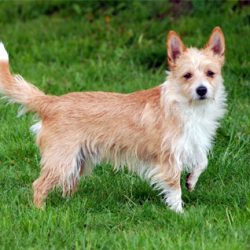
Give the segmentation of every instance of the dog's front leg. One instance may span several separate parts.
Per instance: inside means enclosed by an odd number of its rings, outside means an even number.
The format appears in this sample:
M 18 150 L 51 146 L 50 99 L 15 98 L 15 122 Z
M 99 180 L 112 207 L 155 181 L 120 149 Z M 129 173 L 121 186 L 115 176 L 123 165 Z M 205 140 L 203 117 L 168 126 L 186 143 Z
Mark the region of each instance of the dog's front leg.
M 177 169 L 172 166 L 167 165 L 159 168 L 154 169 L 154 174 L 151 179 L 151 183 L 158 189 L 161 190 L 160 194 L 164 196 L 164 200 L 169 207 L 169 208 L 178 213 L 184 212 L 183 211 L 183 202 L 181 197 L 182 193 L 180 182 L 181 170 Z
M 170 208 L 171 209 L 176 212 L 178 213 L 182 213 L 183 212 L 183 208 L 182 193 L 180 183 L 180 181 L 178 181 L 178 184 L 174 186 L 171 187 L 171 186 L 166 187 L 166 189 L 164 189 L 165 195 L 164 194 L 165 201 Z
M 186 186 L 189 192 L 193 191 L 199 178 L 199 177 L 201 174 L 206 168 L 208 164 L 208 161 L 206 156 L 204 156 L 202 161 L 196 166 L 193 168 L 191 172 L 187 175 L 186 180 Z

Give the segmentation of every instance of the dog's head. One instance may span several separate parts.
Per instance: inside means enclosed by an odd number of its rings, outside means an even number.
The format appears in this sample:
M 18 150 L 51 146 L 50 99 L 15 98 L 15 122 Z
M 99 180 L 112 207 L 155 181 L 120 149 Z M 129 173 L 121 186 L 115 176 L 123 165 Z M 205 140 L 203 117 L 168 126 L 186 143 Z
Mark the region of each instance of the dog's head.
M 188 101 L 198 101 L 208 99 L 214 99 L 216 91 L 219 85 L 222 84 L 221 69 L 224 63 L 225 42 L 223 32 L 219 27 L 215 27 L 211 34 L 207 43 L 203 49 L 191 48 L 186 48 L 181 39 L 176 32 L 172 31 L 169 32 L 167 39 L 168 62 L 170 70 L 170 74 L 168 79 L 170 84 L 172 84 L 178 95 Z

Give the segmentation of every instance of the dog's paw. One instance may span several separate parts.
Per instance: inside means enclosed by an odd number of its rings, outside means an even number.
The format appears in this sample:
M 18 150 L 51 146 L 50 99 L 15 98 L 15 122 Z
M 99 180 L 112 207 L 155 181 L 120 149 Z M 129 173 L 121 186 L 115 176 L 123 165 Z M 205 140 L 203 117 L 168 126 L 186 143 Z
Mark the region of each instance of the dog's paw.
M 175 205 L 170 206 L 170 209 L 175 212 L 179 214 L 180 214 L 184 212 L 183 206 L 183 202 L 180 203 Z
M 181 190 L 171 190 L 173 191 L 169 192 L 165 200 L 166 204 L 168 205 L 170 209 L 177 213 L 183 213 L 183 204 L 184 204 L 181 198 Z
M 192 177 L 192 175 L 193 174 L 189 173 L 186 178 L 186 187 L 190 193 L 191 192 L 195 189 L 194 188 L 196 183 L 194 181 Z

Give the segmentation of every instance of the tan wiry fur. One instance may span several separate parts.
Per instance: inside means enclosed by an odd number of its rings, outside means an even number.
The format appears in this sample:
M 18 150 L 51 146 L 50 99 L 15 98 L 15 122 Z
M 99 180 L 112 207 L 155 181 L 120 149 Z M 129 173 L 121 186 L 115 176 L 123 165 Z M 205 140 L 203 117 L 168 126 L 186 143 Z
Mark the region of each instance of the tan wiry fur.
M 183 110 L 196 110 L 217 98 L 216 93 L 222 89 L 222 80 L 220 76 L 220 69 L 223 64 L 221 56 L 213 52 L 213 36 L 209 41 L 207 48 L 202 50 L 192 49 L 186 49 L 178 36 L 175 32 L 170 32 L 167 43 L 168 49 L 168 58 L 171 71 L 166 83 L 152 89 L 140 91 L 129 94 L 98 92 L 71 93 L 61 96 L 54 96 L 46 95 L 19 76 L 12 76 L 9 70 L 8 60 L 0 60 L 0 91 L 14 101 L 22 104 L 30 111 L 36 112 L 42 120 L 32 128 L 36 134 L 36 140 L 41 152 L 41 176 L 33 183 L 34 193 L 34 202 L 37 207 L 41 207 L 43 201 L 51 190 L 56 186 L 62 187 L 64 196 L 73 193 L 76 189 L 81 175 L 90 173 L 95 165 L 102 162 L 112 162 L 115 168 L 126 166 L 132 171 L 149 180 L 151 184 L 160 189 L 169 207 L 178 212 L 182 211 L 180 176 L 188 157 L 186 148 L 182 149 L 186 120 Z M 218 74 L 218 79 L 209 79 L 212 90 L 211 98 L 203 101 L 197 100 L 193 97 L 192 87 L 196 83 L 191 79 L 188 83 L 183 77 L 189 66 L 193 64 L 193 68 L 188 70 L 198 71 L 195 67 L 196 61 L 199 67 L 210 68 Z M 220 29 L 216 28 L 212 35 L 223 35 Z M 221 114 L 214 118 L 215 122 L 223 115 Z M 214 127 L 212 135 L 216 132 Z M 223 101 L 217 103 L 222 105 Z M 191 64 L 190 60 L 195 60 Z

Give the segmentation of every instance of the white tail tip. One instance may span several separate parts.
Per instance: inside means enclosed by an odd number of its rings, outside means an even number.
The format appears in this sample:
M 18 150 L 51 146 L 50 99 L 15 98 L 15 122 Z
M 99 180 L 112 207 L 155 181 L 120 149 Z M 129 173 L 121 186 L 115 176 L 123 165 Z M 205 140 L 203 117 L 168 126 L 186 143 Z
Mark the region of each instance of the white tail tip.
M 9 57 L 7 52 L 2 42 L 0 42 L 0 61 L 9 61 Z

